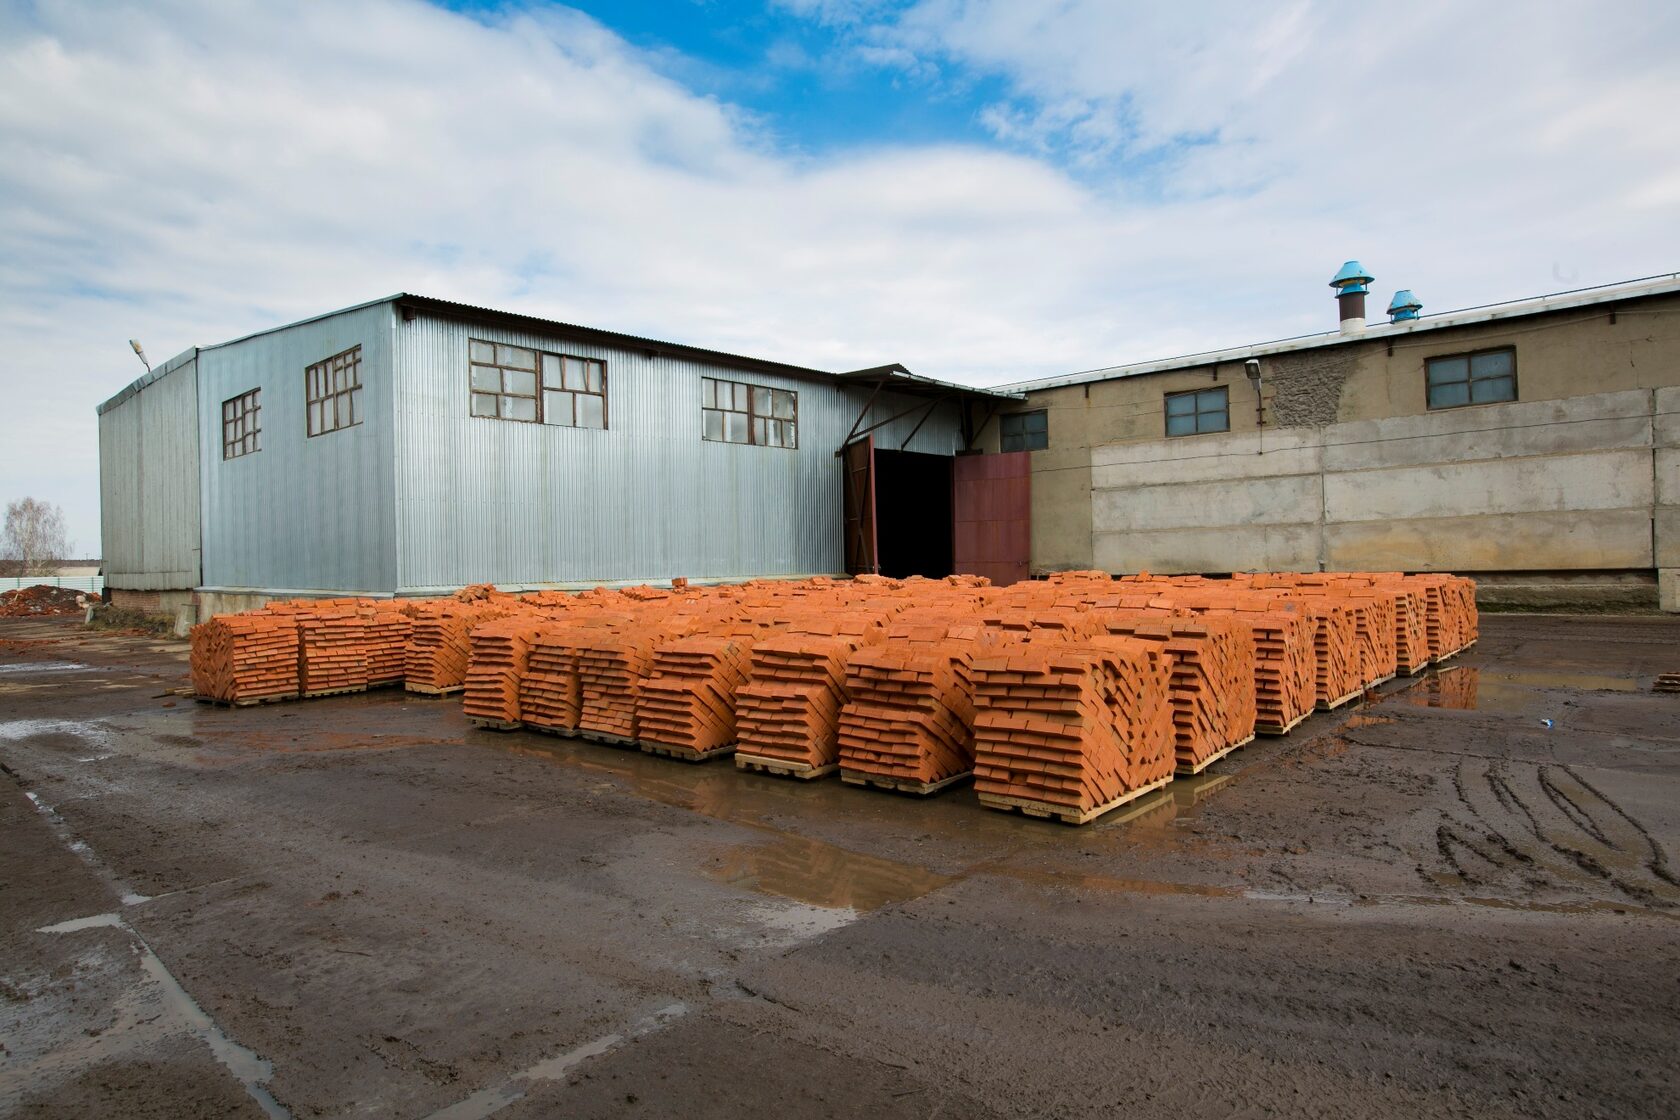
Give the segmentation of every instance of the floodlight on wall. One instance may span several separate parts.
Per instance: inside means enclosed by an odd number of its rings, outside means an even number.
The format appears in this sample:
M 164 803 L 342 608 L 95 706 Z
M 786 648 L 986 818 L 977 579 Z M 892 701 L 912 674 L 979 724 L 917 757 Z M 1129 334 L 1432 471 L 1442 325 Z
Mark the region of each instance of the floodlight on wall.
M 1256 395 L 1257 421 L 1257 426 L 1264 426 L 1264 405 L 1262 393 L 1263 384 L 1261 366 L 1259 359 L 1252 358 L 1245 360 L 1244 367 L 1246 376 Z
M 130 346 L 145 366 L 149 374 L 152 368 L 145 354 L 141 344 L 137 339 L 129 339 Z

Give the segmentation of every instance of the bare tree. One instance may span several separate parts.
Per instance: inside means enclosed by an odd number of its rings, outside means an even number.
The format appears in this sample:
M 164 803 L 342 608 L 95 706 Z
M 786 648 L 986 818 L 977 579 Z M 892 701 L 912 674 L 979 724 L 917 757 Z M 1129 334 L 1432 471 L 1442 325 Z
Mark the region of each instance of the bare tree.
M 0 570 L 6 574 L 26 577 L 51 574 L 55 567 L 54 561 L 63 559 L 69 550 L 62 510 L 56 504 L 27 497 L 7 503 L 3 534 L 0 538 Z

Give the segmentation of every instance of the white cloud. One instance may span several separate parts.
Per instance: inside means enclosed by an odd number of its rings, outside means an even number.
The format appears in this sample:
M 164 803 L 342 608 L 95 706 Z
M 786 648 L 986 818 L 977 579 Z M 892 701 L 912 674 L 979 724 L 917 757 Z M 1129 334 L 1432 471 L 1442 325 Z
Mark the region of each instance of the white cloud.
M 578 14 L 513 11 L 484 23 L 408 0 L 298 5 L 172 0 L 127 7 L 47 1 L 0 12 L 0 386 L 0 498 L 31 492 L 64 503 L 81 547 L 97 549 L 95 405 L 140 372 L 125 342 L 137 334 L 154 358 L 396 290 L 409 290 L 835 369 L 897 359 L 929 375 L 988 382 L 1326 328 L 1335 314 L 1324 282 L 1345 256 L 1359 256 L 1386 285 L 1413 287 L 1432 309 L 1555 289 L 1554 271 L 1587 284 L 1676 267 L 1676 131 L 1675 20 L 1663 7 L 1525 9 L 1414 4 L 1404 16 L 1337 5 L 1188 7 L 926 1 L 898 16 L 873 1 L 791 0 L 911 82 L 959 81 L 976 70 L 1003 76 L 1011 92 L 984 116 L 1001 138 L 997 147 L 892 144 L 815 158 L 778 151 L 767 123 L 660 76 L 671 71 Z

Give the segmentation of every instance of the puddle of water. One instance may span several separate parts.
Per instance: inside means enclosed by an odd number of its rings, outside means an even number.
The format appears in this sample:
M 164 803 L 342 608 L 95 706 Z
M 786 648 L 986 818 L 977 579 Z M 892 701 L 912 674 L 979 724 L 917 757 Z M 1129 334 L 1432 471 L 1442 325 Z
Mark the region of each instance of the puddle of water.
M 866 912 L 886 904 L 906 901 L 921 896 L 950 882 L 953 878 L 918 867 L 853 852 L 822 841 L 783 833 L 767 843 L 741 845 L 727 850 L 709 874 L 718 881 L 832 910 Z
M 1475 666 L 1452 666 L 1429 672 L 1411 685 L 1374 698 L 1372 703 L 1396 703 L 1419 707 L 1533 714 L 1540 699 L 1534 693 L 1541 689 L 1568 689 L 1582 691 L 1634 692 L 1638 690 L 1637 681 L 1631 678 L 1606 675 L 1538 670 L 1492 670 Z
M 37 933 L 63 934 L 91 928 L 114 927 L 123 927 L 124 923 L 120 915 L 114 912 L 110 912 L 67 921 L 36 929 Z
M 186 991 L 146 943 L 136 934 L 142 948 L 141 963 L 144 970 L 160 986 L 166 1002 L 207 1044 L 216 1058 L 241 1082 L 246 1091 L 272 1120 L 290 1120 L 290 1114 L 272 1095 L 265 1086 L 273 1077 L 272 1063 L 230 1038 Z
M 0 664 L 0 675 L 20 675 L 59 672 L 89 671 L 91 667 L 80 663 L 64 661 L 54 662 L 29 662 Z

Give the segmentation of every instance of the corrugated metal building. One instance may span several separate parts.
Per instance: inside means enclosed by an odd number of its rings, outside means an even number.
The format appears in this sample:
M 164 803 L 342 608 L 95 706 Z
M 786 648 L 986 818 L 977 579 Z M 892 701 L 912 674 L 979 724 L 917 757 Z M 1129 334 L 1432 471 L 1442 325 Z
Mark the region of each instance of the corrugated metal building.
M 871 570 L 936 575 L 1003 562 L 1025 569 L 1025 549 L 954 528 L 953 494 L 965 487 L 960 458 L 999 403 L 1020 398 L 915 378 L 899 366 L 836 374 L 410 295 L 398 295 L 180 355 L 99 407 L 104 547 L 113 597 L 166 609 L 195 594 L 202 612 L 288 594 L 424 595 L 482 581 L 513 589 L 666 580 L 734 580 Z

